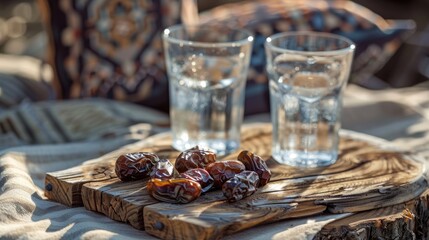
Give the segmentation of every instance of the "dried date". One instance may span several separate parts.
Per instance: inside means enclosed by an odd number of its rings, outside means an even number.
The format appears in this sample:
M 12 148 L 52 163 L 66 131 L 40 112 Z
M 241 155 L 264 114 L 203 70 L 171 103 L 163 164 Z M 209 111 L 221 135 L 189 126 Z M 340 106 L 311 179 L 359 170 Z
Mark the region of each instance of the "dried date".
M 206 170 L 201 168 L 196 168 L 194 169 L 190 169 L 185 172 L 180 174 L 180 177 L 192 180 L 199 183 L 201 186 L 203 194 L 212 188 L 214 184 L 214 180 Z
M 207 165 L 206 169 L 212 177 L 214 179 L 214 183 L 215 187 L 220 188 L 222 187 L 223 183 L 224 183 L 228 180 L 233 177 L 237 174 L 245 170 L 245 168 L 244 164 L 236 160 L 226 160 L 224 161 L 220 161 L 212 163 L 208 165 Z
M 225 182 L 222 187 L 222 192 L 229 202 L 234 202 L 240 200 L 249 196 L 255 193 L 259 184 L 259 177 L 257 173 L 253 171 L 247 171 L 247 170 L 235 175 L 233 178 L 232 178 Z
M 159 161 L 159 157 L 156 154 L 147 152 L 137 152 L 135 153 L 131 153 L 120 155 L 116 161 L 115 166 L 115 170 L 117 177 L 123 181 L 128 181 L 141 179 L 145 178 L 149 176 L 155 164 Z
M 172 203 L 188 203 L 198 198 L 202 191 L 200 184 L 194 181 L 188 179 L 182 178 L 177 179 L 169 179 L 165 180 L 157 179 L 152 179 L 148 181 L 147 185 L 147 189 L 150 195 L 156 199 L 162 201 Z
M 153 168 L 153 169 L 150 175 L 151 178 L 156 178 L 164 180 L 165 179 L 170 179 L 174 177 L 177 174 L 174 167 L 168 159 L 160 159 Z
M 271 172 L 266 164 L 266 162 L 259 156 L 249 151 L 243 151 L 238 155 L 237 159 L 245 165 L 246 170 L 254 171 L 258 174 L 260 181 L 259 186 L 263 186 L 267 184 L 270 180 L 271 176 Z
M 181 153 L 177 158 L 175 164 L 175 168 L 176 168 L 178 172 L 182 173 L 190 169 L 199 168 L 205 168 L 205 166 L 216 161 L 216 155 L 213 151 L 199 149 L 198 146 L 195 147 L 187 150 Z

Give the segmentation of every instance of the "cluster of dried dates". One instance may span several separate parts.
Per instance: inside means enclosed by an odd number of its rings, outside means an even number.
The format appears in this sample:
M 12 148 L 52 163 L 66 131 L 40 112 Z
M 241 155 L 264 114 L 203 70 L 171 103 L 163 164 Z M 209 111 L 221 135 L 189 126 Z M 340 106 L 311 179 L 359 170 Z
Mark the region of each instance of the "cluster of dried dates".
M 156 154 L 145 152 L 131 153 L 122 155 L 116 160 L 115 171 L 118 177 L 123 181 L 142 179 L 151 177 L 147 184 L 147 190 L 153 197 L 161 201 L 176 203 L 188 203 L 198 198 L 201 194 L 213 189 L 222 189 L 224 195 L 229 202 L 234 202 L 249 196 L 256 192 L 258 187 L 266 185 L 270 181 L 271 173 L 263 159 L 249 151 L 243 151 L 238 155 L 237 160 L 232 160 L 216 161 L 216 154 L 210 151 L 201 149 L 197 146 L 181 153 L 177 158 L 174 167 L 168 159 L 160 159 Z

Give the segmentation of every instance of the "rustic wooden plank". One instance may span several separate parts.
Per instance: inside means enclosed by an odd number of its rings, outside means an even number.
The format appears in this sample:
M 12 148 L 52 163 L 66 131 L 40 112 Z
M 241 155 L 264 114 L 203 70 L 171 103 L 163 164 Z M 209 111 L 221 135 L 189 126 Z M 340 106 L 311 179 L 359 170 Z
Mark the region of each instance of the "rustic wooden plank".
M 76 200 L 76 195 L 73 195 L 72 185 L 68 183 L 62 183 L 59 179 L 52 175 L 48 174 L 46 174 L 45 181 L 45 191 L 44 193 L 47 198 L 63 204 L 67 206 L 72 207 L 77 206 L 79 201 L 81 201 L 80 197 L 79 196 Z
M 160 134 L 136 143 L 128 145 L 101 157 L 87 162 L 85 164 L 68 169 L 51 173 L 47 173 L 45 179 L 45 196 L 49 199 L 66 205 L 72 207 L 83 206 L 81 192 L 83 184 L 94 182 L 107 182 L 116 177 L 114 170 L 114 165 L 117 157 L 122 154 L 130 152 L 143 151 L 154 151 L 159 153 L 161 157 L 170 158 L 169 154 L 177 155 L 177 151 L 171 149 L 169 135 Z M 155 141 L 159 145 L 149 148 Z
M 163 239 L 186 239 L 190 238 L 207 239 L 214 239 L 264 223 L 321 213 L 325 210 L 335 213 L 350 212 L 358 212 L 402 203 L 416 197 L 426 189 L 428 182 L 422 177 L 423 171 L 422 164 L 406 154 L 382 149 L 363 141 L 351 139 L 342 139 L 340 147 L 341 152 L 339 161 L 331 166 L 322 168 L 302 169 L 281 165 L 271 158 L 267 162 L 273 173 L 272 182 L 263 188 L 259 189 L 257 194 L 233 204 L 225 202 L 221 194 L 209 193 L 205 196 L 192 203 L 183 205 L 163 203 L 146 206 L 144 210 L 145 229 L 149 233 Z M 257 144 L 251 144 L 255 152 L 267 156 L 267 150 L 271 139 L 270 135 L 258 134 Z M 244 143 L 244 147 L 249 147 Z
M 93 181 L 87 178 L 87 182 L 81 185 L 74 183 L 69 179 L 63 185 L 67 186 L 70 185 L 75 186 L 76 189 L 81 187 L 82 202 L 86 209 L 102 213 L 115 220 L 129 223 L 135 228 L 140 229 L 144 229 L 143 214 L 144 207 L 158 202 L 147 195 L 145 187 L 146 181 L 138 182 L 133 182 L 123 183 L 118 180 L 103 179 L 100 181 Z M 165 134 L 162 138 L 148 139 L 152 147 L 145 148 L 144 150 L 154 152 L 161 157 L 170 159 L 173 163 L 179 153 L 170 146 L 166 146 L 165 143 L 170 141 L 169 136 Z M 267 148 L 268 146 L 261 145 L 259 142 L 254 140 L 256 136 L 270 136 L 270 129 L 261 128 L 259 131 L 244 131 L 242 137 L 244 144 L 241 148 L 251 149 L 256 151 L 260 148 Z M 231 154 L 232 155 L 220 157 L 222 159 L 235 159 L 237 155 Z M 97 160 L 91 167 L 93 168 L 101 163 Z M 109 167 L 113 170 L 113 165 L 108 166 L 104 165 L 107 169 Z M 127 150 L 132 151 L 136 149 L 131 147 Z M 64 173 L 59 174 L 64 176 Z M 145 185 L 142 188 L 141 184 Z M 220 194 L 218 198 L 222 196 Z
M 47 173 L 45 179 L 45 196 L 49 199 L 63 204 L 72 207 L 82 206 L 81 189 L 83 184 L 90 182 L 100 182 L 109 180 L 116 177 L 113 168 L 115 163 L 113 158 L 108 158 L 103 161 L 91 164 L 78 166 L 73 168 L 52 173 Z
M 287 218 L 294 218 L 313 215 L 323 213 L 327 206 L 319 205 L 315 205 L 310 201 L 302 202 L 302 204 L 291 203 L 272 203 L 262 207 L 253 207 L 246 204 L 249 201 L 243 202 L 229 203 L 223 200 L 222 192 L 218 192 L 217 197 L 213 197 L 214 193 L 210 193 L 211 196 L 202 197 L 194 202 L 190 205 L 180 206 L 173 204 L 167 204 L 163 203 L 146 206 L 144 210 L 145 229 L 148 233 L 163 239 L 217 239 L 222 236 L 227 235 L 255 226 L 281 220 Z M 210 201 L 206 198 L 215 198 Z M 182 212 L 181 208 L 185 209 Z
M 93 182 L 82 185 L 82 197 L 83 203 L 86 209 L 102 213 L 114 220 L 128 223 L 137 229 L 144 230 L 143 217 L 143 208 L 148 205 L 158 203 L 158 201 L 152 198 L 147 192 L 146 187 L 147 181 L 134 181 L 126 183 L 121 182 L 118 178 L 102 182 Z
M 315 236 L 315 240 L 329 239 L 331 240 L 354 239 L 428 239 L 429 235 L 429 212 L 428 208 L 429 204 L 429 190 L 427 190 L 418 197 L 409 201 L 404 203 L 369 211 L 360 212 L 352 215 L 332 222 L 328 224 Z
M 217 201 L 209 201 L 203 199 L 184 205 L 161 203 L 148 206 L 144 208 L 145 228 L 147 232 L 163 239 L 185 239 L 195 236 L 201 236 L 201 239 L 210 239 L 229 234 L 264 223 L 297 217 L 295 212 L 300 212 L 300 216 L 310 216 L 324 211 L 327 206 L 329 211 L 337 213 L 348 212 L 358 212 L 401 203 L 414 198 L 423 192 L 427 186 L 427 182 L 417 170 L 419 163 L 402 158 L 388 158 L 390 157 L 372 159 L 367 153 L 362 153 L 355 157 L 362 156 L 368 161 L 357 165 L 349 164 L 343 164 L 343 166 L 352 166 L 335 174 L 321 172 L 317 175 L 280 179 L 278 174 L 274 181 L 258 191 L 255 195 L 233 204 L 225 202 L 223 196 L 218 196 Z M 319 211 L 308 211 L 308 209 L 320 207 Z M 355 158 L 344 158 L 343 161 L 350 161 Z M 383 156 L 389 156 L 388 152 L 383 152 Z M 278 168 L 274 167 L 273 172 L 278 172 Z M 411 168 L 405 170 L 404 165 Z
M 113 161 L 108 159 L 114 158 L 122 153 L 143 150 L 156 152 L 169 159 L 173 159 L 179 154 L 170 147 L 171 138 L 167 135 L 161 135 L 151 139 L 144 144 L 129 146 L 75 169 L 76 175 L 65 172 L 50 176 L 60 180 L 68 199 L 73 199 L 73 193 L 80 191 L 84 199 L 83 203 L 87 209 L 103 213 L 113 219 L 129 223 L 136 228 L 145 230 L 152 235 L 166 239 L 186 239 L 190 238 L 211 239 L 237 232 L 258 225 L 281 220 L 313 215 L 328 211 L 333 213 L 350 212 L 359 212 L 393 205 L 408 201 L 418 196 L 426 189 L 427 183 L 423 176 L 423 165 L 412 156 L 377 146 L 385 144 L 352 134 L 350 136 L 344 135 L 340 143 L 340 159 L 333 165 L 321 168 L 301 169 L 283 165 L 270 158 L 271 140 L 271 130 L 268 124 L 247 126 L 243 131 L 241 148 L 252 151 L 265 158 L 273 174 L 271 183 L 260 189 L 255 195 L 235 203 L 226 203 L 220 191 L 209 192 L 190 204 L 178 204 L 158 203 L 146 194 L 145 181 L 123 183 L 105 172 L 113 172 Z M 233 153 L 220 159 L 235 159 L 238 153 Z M 47 181 L 54 181 L 47 177 Z
M 89 161 L 85 164 L 72 168 L 66 170 L 49 173 L 46 174 L 45 183 L 45 196 L 49 199 L 66 205 L 72 207 L 83 206 L 81 195 L 82 186 L 86 183 L 97 182 L 104 182 L 116 177 L 114 170 L 114 164 L 118 156 L 125 153 L 141 151 L 156 152 L 160 157 L 174 160 L 179 153 L 171 147 L 171 136 L 168 134 L 159 134 L 136 143 L 128 145 L 94 160 Z M 248 131 L 251 127 L 245 127 L 242 136 L 242 140 L 246 143 L 245 148 L 250 150 L 263 152 L 261 150 L 269 147 L 260 143 L 254 138 L 260 134 L 265 134 L 265 136 L 269 136 L 271 130 L 268 128 L 257 128 L 253 131 Z M 227 159 L 236 159 L 236 154 L 223 157 Z

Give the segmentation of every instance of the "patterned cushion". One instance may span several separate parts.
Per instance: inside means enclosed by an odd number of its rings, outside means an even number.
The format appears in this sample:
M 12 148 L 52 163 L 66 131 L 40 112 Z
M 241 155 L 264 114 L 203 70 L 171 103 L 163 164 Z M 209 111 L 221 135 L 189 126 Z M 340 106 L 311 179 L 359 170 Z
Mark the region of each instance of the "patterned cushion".
M 137 103 L 168 112 L 168 86 L 160 33 L 165 27 L 178 23 L 180 15 L 180 0 L 39 0 L 49 35 L 50 43 L 49 61 L 55 69 L 57 96 L 64 99 L 71 98 L 102 97 Z M 278 0 L 261 0 L 257 1 L 244 1 L 240 3 L 224 5 L 204 13 L 201 18 L 202 23 L 224 23 L 237 27 L 246 27 L 255 33 L 254 48 L 246 91 L 246 102 L 245 111 L 246 115 L 269 111 L 269 98 L 265 65 L 265 55 L 263 46 L 266 36 L 282 31 L 310 30 L 337 33 L 348 37 L 354 41 L 357 45 L 352 76 L 352 81 L 357 82 L 370 76 L 382 67 L 399 46 L 405 36 L 411 32 L 414 26 L 408 21 L 386 21 L 369 10 L 349 1 L 340 0 L 336 1 Z
M 39 0 L 50 37 L 50 50 L 49 61 L 54 67 L 59 98 L 73 98 L 102 97 L 133 102 L 168 111 L 168 84 L 164 62 L 160 32 L 166 27 L 178 23 L 180 15 L 179 0 Z
M 307 0 L 260 0 L 258 1 L 249 1 L 224 5 L 203 13 L 200 19 L 202 23 L 220 23 L 227 24 L 233 27 L 244 27 L 254 32 L 255 36 L 254 47 L 246 93 L 246 114 L 251 114 L 269 111 L 269 99 L 267 79 L 265 72 L 265 60 L 264 43 L 267 36 L 280 32 L 291 31 L 302 31 L 306 30 L 335 33 L 350 38 L 357 46 L 354 59 L 351 81 L 357 83 L 365 80 L 382 67 L 395 52 L 405 38 L 414 31 L 414 21 L 387 21 L 369 10 L 350 1 L 340 0 L 335 1 Z

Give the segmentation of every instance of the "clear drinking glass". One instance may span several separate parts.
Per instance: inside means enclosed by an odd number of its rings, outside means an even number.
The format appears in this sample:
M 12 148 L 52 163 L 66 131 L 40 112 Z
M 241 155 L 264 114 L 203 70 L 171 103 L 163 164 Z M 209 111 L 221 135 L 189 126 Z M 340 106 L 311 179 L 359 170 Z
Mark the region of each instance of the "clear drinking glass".
M 206 149 L 210 149 L 221 155 L 227 154 L 237 149 L 240 143 L 240 129 L 243 117 L 244 91 L 250 58 L 253 38 L 248 31 L 233 29 L 223 26 L 193 26 L 177 25 L 164 30 L 163 39 L 169 80 L 170 96 L 170 115 L 173 138 L 173 147 L 181 151 L 188 149 L 196 145 Z
M 349 76 L 355 45 L 347 38 L 327 33 L 305 32 L 278 33 L 268 38 L 265 45 L 267 57 L 267 71 L 269 78 L 271 114 L 273 129 L 273 143 L 272 152 L 274 159 L 281 163 L 301 167 L 313 167 L 330 165 L 336 161 L 338 152 L 340 121 L 340 115 L 342 103 L 342 93 Z

